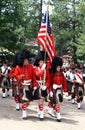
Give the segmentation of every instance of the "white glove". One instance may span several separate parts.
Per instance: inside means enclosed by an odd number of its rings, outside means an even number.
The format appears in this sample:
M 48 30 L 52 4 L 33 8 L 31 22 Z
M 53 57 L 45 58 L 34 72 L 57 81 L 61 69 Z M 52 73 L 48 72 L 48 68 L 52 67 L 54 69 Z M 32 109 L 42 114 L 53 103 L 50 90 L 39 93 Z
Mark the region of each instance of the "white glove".
M 63 92 L 63 95 L 68 96 L 68 92 Z
M 44 70 L 46 68 L 46 64 L 44 63 L 42 66 L 41 70 Z
M 34 87 L 34 90 L 37 90 L 37 87 Z
M 52 96 L 53 98 L 53 92 L 51 90 L 49 94 L 51 98 Z
M 46 90 L 46 86 L 41 86 L 41 88 L 43 91 Z

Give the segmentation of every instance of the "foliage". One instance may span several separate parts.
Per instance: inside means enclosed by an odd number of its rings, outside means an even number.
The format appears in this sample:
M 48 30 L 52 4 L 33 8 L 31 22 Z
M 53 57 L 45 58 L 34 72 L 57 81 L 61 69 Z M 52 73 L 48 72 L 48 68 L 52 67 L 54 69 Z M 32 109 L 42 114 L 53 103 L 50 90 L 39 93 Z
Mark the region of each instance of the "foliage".
M 34 48 L 34 46 L 29 47 L 31 46 L 29 44 L 32 39 L 34 38 L 36 39 L 39 29 L 41 23 L 42 13 L 42 4 L 45 3 L 45 0 L 0 0 L 0 47 L 4 47 L 13 52 L 15 52 L 23 48 L 23 47 L 27 47 L 31 49 L 32 52 L 36 52 L 37 49 L 39 49 L 39 47 Z M 75 63 L 79 62 L 81 63 L 85 63 L 85 50 L 84 52 L 85 46 L 85 4 L 84 0 L 49 0 L 49 1 L 51 4 L 52 10 L 53 8 L 51 15 L 50 14 L 50 18 L 52 25 L 52 31 L 54 36 L 56 51 L 57 49 L 57 54 L 61 56 L 67 54 L 68 54 L 72 56 Z
M 53 27 L 53 31 L 55 39 L 56 50 L 57 50 L 58 55 L 62 55 L 67 54 L 71 55 L 73 58 L 75 63 L 79 62 L 84 63 L 85 61 L 84 62 L 85 50 L 84 52 L 82 48 L 84 48 L 85 46 L 84 35 L 85 37 L 85 13 L 84 15 L 85 9 L 85 2 L 82 1 L 84 0 L 79 1 L 75 0 L 52 0 L 53 5 L 54 7 L 53 12 L 51 16 L 51 21 L 53 26 L 51 27 Z M 82 42 L 82 46 L 81 44 Z

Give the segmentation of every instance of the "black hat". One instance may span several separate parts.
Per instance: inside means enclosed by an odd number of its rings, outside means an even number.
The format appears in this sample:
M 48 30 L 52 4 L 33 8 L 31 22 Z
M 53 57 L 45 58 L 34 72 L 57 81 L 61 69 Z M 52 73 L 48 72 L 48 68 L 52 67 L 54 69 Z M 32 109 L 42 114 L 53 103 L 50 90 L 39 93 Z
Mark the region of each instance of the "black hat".
M 42 60 L 44 61 L 45 56 L 46 55 L 46 60 L 47 58 L 47 53 L 45 54 L 45 52 L 44 51 L 40 51 L 35 58 L 34 65 L 35 66 L 39 66 L 39 61 Z
M 62 59 L 59 57 L 55 57 L 52 62 L 52 71 L 55 72 L 56 70 L 57 65 L 58 66 L 62 66 L 63 64 Z
M 30 52 L 26 49 L 24 49 L 20 52 L 19 57 L 19 65 L 22 66 L 24 62 L 24 59 L 28 59 L 29 61 L 30 56 Z
M 55 57 L 52 62 L 52 65 L 55 66 L 62 66 L 63 63 L 61 58 L 59 57 Z

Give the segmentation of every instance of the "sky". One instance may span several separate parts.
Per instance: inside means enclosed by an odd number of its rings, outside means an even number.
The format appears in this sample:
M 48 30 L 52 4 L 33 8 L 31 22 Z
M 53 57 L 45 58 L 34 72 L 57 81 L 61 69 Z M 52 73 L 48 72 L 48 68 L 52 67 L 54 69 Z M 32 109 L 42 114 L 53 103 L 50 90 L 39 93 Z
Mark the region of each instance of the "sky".
M 46 2 L 44 3 L 43 2 L 42 11 L 44 13 L 45 13 L 47 9 L 47 4 L 44 4 L 48 2 L 50 1 L 48 0 L 43 0 Z M 49 6 L 49 13 L 53 12 L 52 11 L 52 8 L 50 4 Z

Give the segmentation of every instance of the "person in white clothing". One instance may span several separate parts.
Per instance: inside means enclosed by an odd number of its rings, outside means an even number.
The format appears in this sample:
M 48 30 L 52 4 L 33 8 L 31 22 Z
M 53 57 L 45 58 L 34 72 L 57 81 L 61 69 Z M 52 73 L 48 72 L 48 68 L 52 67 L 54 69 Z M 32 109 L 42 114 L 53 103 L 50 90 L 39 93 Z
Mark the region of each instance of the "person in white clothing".
M 2 90 L 2 97 L 5 98 L 7 96 L 9 96 L 9 86 L 8 73 L 9 73 L 11 68 L 9 67 L 7 62 L 6 61 L 3 63 L 3 67 L 2 65 L 0 69 L 1 69 L 1 74 L 2 80 L 1 84 Z M 6 91 L 7 88 L 7 93 Z
M 75 75 L 75 88 L 76 96 L 76 100 L 78 105 L 77 108 L 80 109 L 82 108 L 82 104 L 84 92 L 83 78 L 82 73 L 82 68 L 79 64 L 77 67 L 77 73 Z

